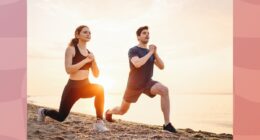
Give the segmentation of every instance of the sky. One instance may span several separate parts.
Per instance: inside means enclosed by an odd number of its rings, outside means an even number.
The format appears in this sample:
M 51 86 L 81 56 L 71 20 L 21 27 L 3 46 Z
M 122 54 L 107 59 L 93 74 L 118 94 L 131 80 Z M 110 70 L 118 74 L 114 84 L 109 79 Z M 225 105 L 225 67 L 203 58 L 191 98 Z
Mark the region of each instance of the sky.
M 28 96 L 41 95 L 61 95 L 69 76 L 65 72 L 64 62 L 65 50 L 69 42 L 74 36 L 74 31 L 78 25 L 87 25 L 90 29 L 92 33 L 92 40 L 87 44 L 87 48 L 94 53 L 96 59 L 101 72 L 100 77 L 96 79 L 91 76 L 91 81 L 99 83 L 103 85 L 107 93 L 123 93 L 126 87 L 129 70 L 128 55 L 128 49 L 138 44 L 135 33 L 138 27 L 148 25 L 150 33 L 150 39 L 149 43 L 157 45 L 159 54 L 165 64 L 165 69 L 161 71 L 155 67 L 153 79 L 157 80 L 169 87 L 171 94 L 232 94 L 233 86 L 233 39 L 232 0 L 133 0 L 129 1 L 125 0 L 54 0 L 28 0 L 28 47 L 27 51 L 28 63 Z

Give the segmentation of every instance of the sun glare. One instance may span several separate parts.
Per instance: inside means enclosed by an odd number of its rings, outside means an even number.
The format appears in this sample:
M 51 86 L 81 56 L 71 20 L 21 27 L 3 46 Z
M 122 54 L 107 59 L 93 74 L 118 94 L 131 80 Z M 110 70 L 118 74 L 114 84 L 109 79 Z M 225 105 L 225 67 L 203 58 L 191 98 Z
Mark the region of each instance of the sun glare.
M 114 81 L 112 80 L 113 79 L 105 76 L 101 76 L 97 78 L 93 78 L 93 83 L 95 83 L 99 84 L 103 86 L 105 91 L 108 92 L 109 92 L 113 89 L 114 83 Z

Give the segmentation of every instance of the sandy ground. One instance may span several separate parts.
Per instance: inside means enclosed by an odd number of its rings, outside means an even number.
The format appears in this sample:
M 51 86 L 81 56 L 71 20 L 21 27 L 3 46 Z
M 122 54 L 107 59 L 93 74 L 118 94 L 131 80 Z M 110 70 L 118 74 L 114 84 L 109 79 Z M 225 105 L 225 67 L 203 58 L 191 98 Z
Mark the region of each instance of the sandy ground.
M 154 125 L 150 125 L 131 122 L 127 121 L 117 120 L 113 123 L 105 122 L 110 131 L 101 133 L 93 130 L 93 122 L 95 122 L 95 118 L 94 116 L 71 112 L 64 122 L 59 122 L 47 117 L 46 118 L 45 122 L 37 122 L 37 115 L 36 113 L 39 106 L 28 104 L 27 132 L 27 139 L 30 140 L 93 140 L 127 140 L 138 139 L 145 140 L 149 139 L 158 140 L 163 140 L 167 139 L 174 140 L 217 140 L 221 139 L 225 140 L 229 140 L 233 139 L 233 135 L 229 134 L 218 134 L 202 131 L 194 131 L 190 128 L 184 129 L 177 129 L 178 133 L 173 134 L 168 132 L 162 131 L 162 126 Z

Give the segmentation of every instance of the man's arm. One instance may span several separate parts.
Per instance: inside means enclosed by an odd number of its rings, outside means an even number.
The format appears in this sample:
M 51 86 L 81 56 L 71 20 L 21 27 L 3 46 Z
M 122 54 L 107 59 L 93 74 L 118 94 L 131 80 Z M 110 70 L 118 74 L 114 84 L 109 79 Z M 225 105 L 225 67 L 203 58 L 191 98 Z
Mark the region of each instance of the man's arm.
M 131 60 L 132 64 L 137 68 L 139 68 L 145 64 L 153 54 L 155 50 L 154 46 L 153 48 L 152 46 L 150 49 L 149 47 L 149 52 L 144 56 L 140 58 L 137 56 L 132 57 Z
M 163 68 L 164 70 L 164 64 L 162 60 L 159 56 L 157 52 L 157 46 L 156 46 L 152 44 L 149 46 L 154 46 L 155 49 L 154 54 L 155 59 L 154 63 L 158 68 L 162 70 Z
M 153 52 L 149 51 L 149 53 L 144 56 L 140 58 L 137 56 L 132 57 L 131 60 L 132 64 L 137 68 L 139 68 L 145 64 L 151 56 L 152 56 Z
M 156 52 L 154 56 L 155 56 L 155 61 L 154 62 L 157 67 L 162 70 L 164 69 L 164 64 L 162 60 Z

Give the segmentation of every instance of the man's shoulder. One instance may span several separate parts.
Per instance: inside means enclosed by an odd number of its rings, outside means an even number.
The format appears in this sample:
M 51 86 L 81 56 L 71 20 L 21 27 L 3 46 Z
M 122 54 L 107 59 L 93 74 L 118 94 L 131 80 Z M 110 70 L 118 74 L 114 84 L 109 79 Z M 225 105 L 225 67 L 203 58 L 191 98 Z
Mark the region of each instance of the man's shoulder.
M 136 49 L 138 49 L 138 47 L 136 46 L 131 47 L 129 50 Z
M 134 46 L 130 48 L 129 51 L 129 52 L 138 50 L 138 47 L 136 46 Z

